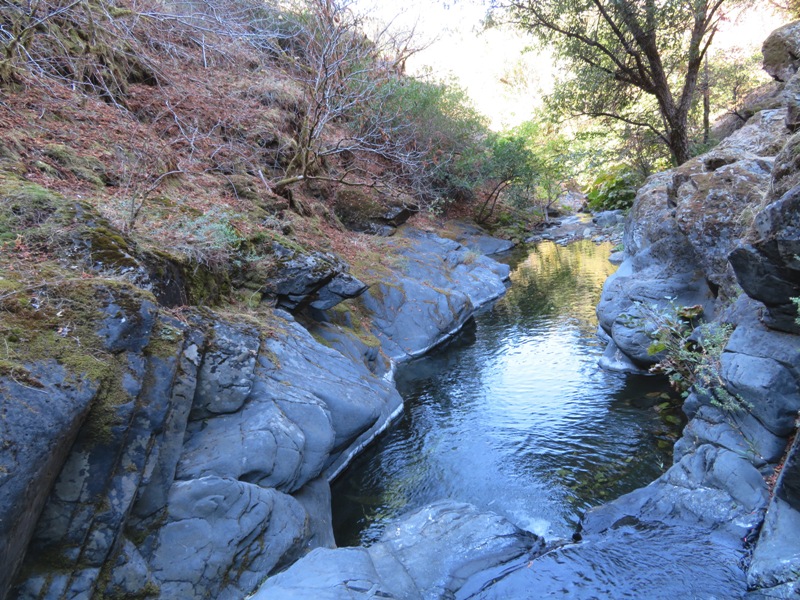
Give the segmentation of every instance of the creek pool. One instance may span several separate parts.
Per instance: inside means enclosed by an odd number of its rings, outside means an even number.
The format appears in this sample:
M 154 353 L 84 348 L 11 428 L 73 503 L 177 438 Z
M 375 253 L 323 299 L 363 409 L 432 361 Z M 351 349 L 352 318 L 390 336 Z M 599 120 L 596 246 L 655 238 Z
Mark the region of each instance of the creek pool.
M 596 364 L 605 346 L 596 336 L 597 322 L 594 311 L 603 283 L 616 267 L 607 261 L 612 246 L 583 241 L 563 247 L 546 241 L 509 257 L 512 284 L 506 295 L 492 307 L 479 313 L 456 339 L 426 357 L 402 366 L 395 377 L 406 404 L 402 418 L 348 467 L 333 485 L 334 530 L 338 546 L 369 545 L 378 539 L 386 526 L 404 513 L 443 498 L 467 502 L 502 515 L 523 528 L 547 537 L 569 537 L 584 510 L 651 482 L 671 464 L 672 446 L 683 423 L 665 381 L 660 377 L 624 375 L 602 371 Z

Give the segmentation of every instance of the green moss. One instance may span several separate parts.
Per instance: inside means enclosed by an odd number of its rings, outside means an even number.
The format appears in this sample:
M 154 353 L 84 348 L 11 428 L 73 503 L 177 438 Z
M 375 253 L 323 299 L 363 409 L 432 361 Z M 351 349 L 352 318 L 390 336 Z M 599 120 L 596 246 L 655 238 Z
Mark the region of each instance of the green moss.
M 60 144 L 48 144 L 43 151 L 44 155 L 50 158 L 62 167 L 80 179 L 91 183 L 97 187 L 102 188 L 108 183 L 110 179 L 108 171 L 101 161 L 95 157 L 78 155 L 75 151 L 68 147 Z
M 148 355 L 166 359 L 177 356 L 184 341 L 184 331 L 164 322 L 159 319 L 155 329 L 145 350 Z
M 105 226 L 99 226 L 87 229 L 83 236 L 90 244 L 90 253 L 93 261 L 100 262 L 105 266 L 114 268 L 121 267 L 137 267 L 138 263 L 133 256 L 133 251 L 128 242 L 120 233 Z
M 57 195 L 38 185 L 14 180 L 0 180 L 0 239 L 15 239 L 17 235 L 23 234 L 28 229 L 41 226 L 62 206 L 64 201 Z
M 34 378 L 28 370 L 22 364 L 8 360 L 0 359 L 0 377 L 9 378 L 18 383 L 29 387 L 42 388 L 43 386 L 38 380 Z

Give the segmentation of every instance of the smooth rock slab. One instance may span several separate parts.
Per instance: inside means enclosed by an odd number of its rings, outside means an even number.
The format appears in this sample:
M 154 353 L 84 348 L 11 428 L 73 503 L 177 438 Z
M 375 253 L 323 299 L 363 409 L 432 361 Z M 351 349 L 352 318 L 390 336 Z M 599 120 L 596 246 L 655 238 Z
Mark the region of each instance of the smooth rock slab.
M 792 587 L 796 591 L 800 582 L 800 508 L 800 442 L 795 441 L 776 484 L 776 488 L 755 547 L 748 573 L 748 582 L 752 588 L 774 588 L 778 586 Z
M 308 537 L 306 514 L 301 505 L 291 496 L 243 482 L 215 477 L 208 477 L 185 482 L 177 482 L 170 493 L 166 523 L 159 531 L 157 543 L 150 564 L 153 576 L 158 581 L 163 598 L 222 598 L 239 599 L 253 589 L 266 574 L 295 557 L 303 540 Z
M 0 515 L 0 598 L 7 593 L 15 573 L 21 562 L 50 490 L 67 458 L 71 446 L 89 410 L 98 385 L 92 381 L 73 386 L 66 382 L 71 376 L 55 362 L 35 365 L 28 365 L 28 374 L 43 386 L 38 388 L 15 381 L 13 377 L 0 378 L 0 477 L 0 504 L 4 509 Z
M 481 513 L 471 505 L 449 501 L 441 501 L 423 508 L 390 527 L 378 543 L 368 548 L 317 549 L 301 559 L 286 571 L 267 580 L 252 597 L 256 600 L 305 600 L 310 598 L 341 599 L 394 598 L 408 600 L 427 600 L 451 598 L 466 581 L 477 574 L 521 556 L 539 554 L 544 548 L 544 543 L 540 538 L 519 529 L 503 518 L 490 513 Z
M 479 575 L 475 580 L 469 580 L 455 595 L 455 600 L 534 600 L 559 598 L 567 600 L 673 600 L 685 598 L 712 600 L 729 600 L 741 598 L 746 588 L 744 576 L 738 564 L 740 556 L 734 549 L 716 540 L 702 529 L 680 529 L 629 524 L 621 526 L 601 537 L 591 538 L 579 544 L 560 547 L 533 560 L 525 559 Z

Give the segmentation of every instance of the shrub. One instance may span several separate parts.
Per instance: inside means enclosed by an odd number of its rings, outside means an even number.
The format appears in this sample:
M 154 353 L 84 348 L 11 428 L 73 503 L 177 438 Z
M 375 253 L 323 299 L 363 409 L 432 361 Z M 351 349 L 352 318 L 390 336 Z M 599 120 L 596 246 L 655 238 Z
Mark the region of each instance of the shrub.
M 671 385 L 685 397 L 692 390 L 711 399 L 711 404 L 727 412 L 734 412 L 752 408 L 743 398 L 728 391 L 721 374 L 721 360 L 722 353 L 733 331 L 731 324 L 705 323 L 696 327 L 703 310 L 701 306 L 678 307 L 672 302 L 664 309 L 640 305 L 646 318 L 654 327 L 650 334 L 653 340 L 648 350 L 649 355 L 660 355 L 660 360 L 650 370 L 667 375 Z
M 635 198 L 637 187 L 640 182 L 636 174 L 623 165 L 611 168 L 600 174 L 591 185 L 587 194 L 589 208 L 594 211 L 614 210 L 618 209 L 626 210 L 631 207 Z

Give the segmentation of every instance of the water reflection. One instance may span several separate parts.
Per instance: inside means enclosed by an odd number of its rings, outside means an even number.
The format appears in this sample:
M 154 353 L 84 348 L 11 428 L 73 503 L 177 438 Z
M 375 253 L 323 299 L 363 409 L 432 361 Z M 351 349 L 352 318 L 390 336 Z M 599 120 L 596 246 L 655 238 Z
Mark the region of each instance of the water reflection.
M 545 242 L 512 262 L 512 288 L 493 310 L 483 313 L 453 343 L 426 358 L 405 366 L 397 375 L 398 386 L 407 403 L 403 419 L 342 475 L 334 485 L 334 518 L 338 545 L 368 544 L 378 538 L 387 522 L 412 509 L 444 497 L 472 503 L 506 516 L 520 526 L 545 535 L 568 536 L 584 509 L 650 481 L 668 465 L 677 422 L 664 403 L 667 391 L 663 381 L 649 377 L 627 377 L 600 371 L 596 365 L 603 348 L 595 335 L 597 323 L 594 311 L 604 279 L 615 269 L 607 260 L 611 246 L 580 242 L 564 248 Z

